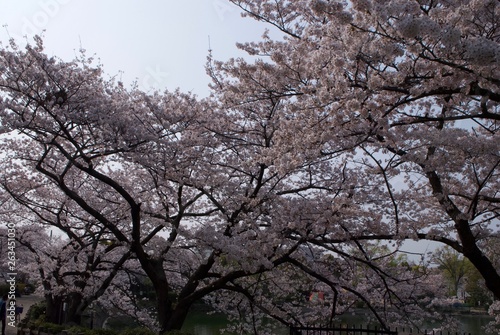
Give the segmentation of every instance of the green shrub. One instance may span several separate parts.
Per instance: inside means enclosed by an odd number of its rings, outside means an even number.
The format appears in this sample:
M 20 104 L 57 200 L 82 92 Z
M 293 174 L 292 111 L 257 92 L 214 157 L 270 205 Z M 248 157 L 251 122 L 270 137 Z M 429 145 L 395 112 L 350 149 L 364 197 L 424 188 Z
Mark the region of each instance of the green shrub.
M 29 323 L 32 323 L 38 320 L 45 320 L 45 317 L 46 305 L 45 301 L 42 301 L 32 305 L 28 310 L 26 314 L 25 320 Z
M 4 294 L 8 294 L 10 289 L 10 285 L 6 284 L 0 284 L 0 297 L 4 295 Z
M 177 330 L 173 330 L 168 332 L 165 334 L 172 335 L 194 335 L 191 333 L 185 332 Z
M 130 328 L 120 331 L 120 335 L 156 335 L 157 333 L 150 330 L 150 329 L 143 327 L 137 327 L 135 328 Z
M 58 334 L 65 329 L 65 327 L 61 325 L 51 323 L 47 322 L 38 322 L 34 323 L 34 329 L 42 329 L 46 332 L 50 334 Z
M 89 329 L 84 327 L 78 326 L 72 326 L 74 327 L 66 328 L 67 333 L 70 335 L 77 335 L 81 334 L 88 335 L 116 335 L 121 334 L 121 332 L 119 333 L 115 331 L 108 329 Z
M 67 328 L 65 329 L 69 335 L 77 335 L 81 334 L 90 335 L 90 329 L 79 326 L 73 326 L 69 328 Z
M 109 329 L 92 329 L 94 330 L 90 330 L 89 335 L 117 335 L 117 332 Z

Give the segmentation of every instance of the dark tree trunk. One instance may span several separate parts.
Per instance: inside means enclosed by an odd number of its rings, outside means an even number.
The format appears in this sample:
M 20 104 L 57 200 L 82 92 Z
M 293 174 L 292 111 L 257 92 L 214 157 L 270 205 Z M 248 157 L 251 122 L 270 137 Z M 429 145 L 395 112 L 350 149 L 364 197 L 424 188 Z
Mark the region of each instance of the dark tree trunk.
M 490 260 L 480 249 L 477 244 L 477 240 L 474 234 L 470 228 L 469 221 L 462 218 L 466 217 L 449 197 L 444 193 L 440 178 L 436 172 L 430 171 L 427 176 L 434 193 L 439 202 L 448 215 L 455 223 L 455 227 L 462 245 L 462 250 L 456 250 L 462 253 L 465 257 L 469 259 L 474 266 L 479 272 L 485 281 L 486 286 L 493 294 L 497 300 L 500 300 L 500 276 Z
M 45 311 L 45 318 L 47 322 L 58 324 L 62 324 L 64 322 L 63 317 L 63 306 L 62 297 L 54 297 L 50 294 L 46 294 L 45 297 L 46 306 Z
M 172 306 L 173 304 L 169 295 L 169 284 L 164 272 L 162 260 L 150 259 L 141 249 L 137 254 L 142 267 L 151 281 L 155 291 L 157 306 L 157 317 L 160 327 L 160 334 L 170 330 L 181 330 L 183 319 L 179 326 L 177 321 L 175 325 L 178 328 L 173 328 L 171 318 L 172 320 L 173 313 Z
M 167 320 L 166 319 L 165 328 L 164 326 L 165 331 L 176 330 L 180 330 L 182 327 L 184 323 L 190 308 L 190 306 L 185 306 L 181 304 L 180 304 L 176 306 L 176 307 L 170 314 Z
M 468 258 L 479 272 L 485 281 L 486 286 L 495 296 L 496 300 L 500 300 L 500 276 L 490 260 L 479 248 L 476 243 L 476 239 L 470 228 L 468 221 L 464 220 L 456 220 L 455 226 L 463 246 L 463 255 Z
M 82 319 L 81 308 L 82 298 L 80 294 L 74 293 L 73 294 L 69 294 L 66 298 L 65 323 L 73 323 L 79 325 L 81 324 Z
M 153 284 L 155 291 L 157 302 L 158 321 L 160 326 L 160 334 L 173 330 L 180 330 L 182 327 L 189 311 L 191 304 L 181 303 L 183 302 L 177 302 L 176 307 L 172 309 L 173 303 L 169 294 L 169 289 L 168 282 L 165 276 L 161 261 L 156 261 L 150 260 L 149 263 L 150 267 L 155 269 L 154 274 L 149 274 L 149 277 Z
M 152 280 L 156 295 L 157 303 L 158 321 L 160 325 L 161 333 L 165 330 L 171 330 L 171 328 L 167 328 L 167 325 L 172 313 L 172 303 L 168 295 L 169 291 L 167 282 L 161 278 L 149 278 Z
M 54 297 L 51 295 L 46 295 L 45 298 L 46 304 L 45 313 L 46 317 L 45 318 L 47 322 L 58 324 L 68 323 L 81 324 L 82 316 L 79 310 L 81 302 L 81 297 L 76 294 L 71 294 L 64 297 Z

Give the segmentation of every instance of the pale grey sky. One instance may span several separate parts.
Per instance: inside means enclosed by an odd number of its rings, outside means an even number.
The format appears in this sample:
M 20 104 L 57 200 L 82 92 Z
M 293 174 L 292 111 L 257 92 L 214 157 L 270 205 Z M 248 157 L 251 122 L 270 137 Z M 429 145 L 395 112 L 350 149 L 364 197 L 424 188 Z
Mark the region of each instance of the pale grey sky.
M 178 87 L 183 91 L 191 91 L 201 96 L 206 95 L 208 80 L 204 68 L 209 47 L 209 38 L 214 57 L 220 59 L 244 55 L 235 46 L 236 42 L 258 40 L 267 26 L 248 18 L 241 18 L 239 9 L 225 0 L 60 0 L 0 0 L 0 39 L 4 44 L 11 36 L 21 45 L 25 44 L 24 35 L 31 41 L 33 35 L 43 33 L 47 53 L 70 61 L 81 47 L 87 50 L 87 56 L 95 55 L 103 65 L 107 74 L 114 75 L 122 72 L 122 79 L 127 85 L 135 79 L 141 88 L 146 89 L 152 88 L 173 90 Z

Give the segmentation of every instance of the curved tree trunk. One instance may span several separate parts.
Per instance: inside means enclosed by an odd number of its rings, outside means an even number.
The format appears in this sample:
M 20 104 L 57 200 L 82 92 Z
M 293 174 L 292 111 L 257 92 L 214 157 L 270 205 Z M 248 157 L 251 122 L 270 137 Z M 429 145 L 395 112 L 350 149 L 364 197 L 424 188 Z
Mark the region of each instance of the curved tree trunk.
M 496 299 L 500 300 L 500 276 L 490 260 L 478 247 L 476 238 L 470 228 L 469 221 L 462 218 L 467 217 L 445 193 L 440 178 L 436 172 L 430 171 L 427 176 L 434 194 L 443 208 L 451 219 L 455 222 L 455 227 L 462 245 L 462 250 L 457 250 L 470 260 L 473 265 L 479 272 L 485 281 L 486 286 L 494 295 Z
M 500 300 L 500 276 L 488 257 L 480 250 L 476 243 L 476 240 L 470 228 L 468 221 L 464 220 L 455 220 L 455 226 L 463 246 L 463 255 L 468 258 L 479 272 L 485 281 L 486 286 L 494 295 L 497 300 Z

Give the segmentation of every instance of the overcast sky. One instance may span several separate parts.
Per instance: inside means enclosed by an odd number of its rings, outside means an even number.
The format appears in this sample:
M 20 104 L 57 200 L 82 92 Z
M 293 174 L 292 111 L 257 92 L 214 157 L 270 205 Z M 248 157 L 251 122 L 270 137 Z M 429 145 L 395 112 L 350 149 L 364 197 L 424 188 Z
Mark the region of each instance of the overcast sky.
M 127 84 L 136 79 L 141 88 L 146 89 L 152 88 L 173 90 L 178 87 L 185 91 L 191 91 L 201 96 L 206 95 L 209 80 L 205 73 L 204 67 L 209 47 L 209 42 L 215 58 L 220 59 L 244 55 L 235 46 L 236 42 L 258 40 L 264 31 L 265 26 L 251 19 L 241 17 L 239 9 L 225 0 L 88 0 L 0 0 L 0 39 L 4 44 L 11 36 L 22 45 L 26 44 L 25 35 L 31 42 L 33 35 L 43 33 L 47 53 L 68 60 L 73 59 L 80 47 L 86 49 L 88 56 L 95 55 L 103 65 L 106 73 L 113 75 L 121 73 L 122 79 Z

